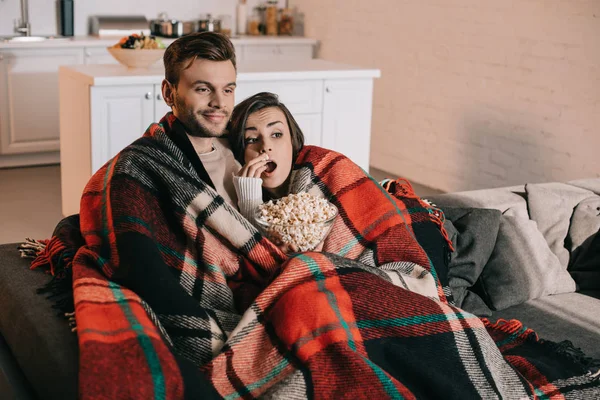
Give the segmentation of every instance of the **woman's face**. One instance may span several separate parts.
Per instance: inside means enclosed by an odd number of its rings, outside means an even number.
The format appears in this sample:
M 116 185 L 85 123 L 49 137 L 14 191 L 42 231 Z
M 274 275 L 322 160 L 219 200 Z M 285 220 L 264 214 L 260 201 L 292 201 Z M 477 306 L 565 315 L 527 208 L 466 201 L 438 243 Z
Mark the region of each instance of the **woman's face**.
M 244 155 L 246 163 L 262 154 L 267 153 L 269 157 L 269 162 L 266 170 L 262 173 L 263 187 L 276 193 L 285 184 L 291 172 L 293 159 L 293 150 L 290 130 L 284 113 L 277 107 L 268 107 L 250 114 L 247 120 L 244 134 L 245 150 Z

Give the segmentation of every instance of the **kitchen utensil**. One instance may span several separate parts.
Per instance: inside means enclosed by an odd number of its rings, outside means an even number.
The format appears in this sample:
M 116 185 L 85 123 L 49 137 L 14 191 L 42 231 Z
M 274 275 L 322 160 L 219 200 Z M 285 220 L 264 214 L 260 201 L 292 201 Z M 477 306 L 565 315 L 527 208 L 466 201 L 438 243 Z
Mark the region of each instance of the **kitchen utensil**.
M 130 35 L 134 33 L 140 34 L 149 35 L 150 31 L 146 17 L 142 15 L 132 16 L 100 16 L 99 15 L 90 17 L 90 34 L 102 37 L 105 36 L 123 36 Z
M 150 21 L 150 29 L 152 35 L 170 38 L 178 38 L 187 34 L 192 33 L 197 31 L 197 21 L 182 21 L 175 19 L 170 19 L 165 12 L 159 14 L 158 18 Z
M 212 18 L 211 14 L 206 14 L 206 17 L 202 19 L 198 20 L 198 27 L 197 31 L 200 32 L 220 32 L 221 30 L 221 21 L 218 19 Z

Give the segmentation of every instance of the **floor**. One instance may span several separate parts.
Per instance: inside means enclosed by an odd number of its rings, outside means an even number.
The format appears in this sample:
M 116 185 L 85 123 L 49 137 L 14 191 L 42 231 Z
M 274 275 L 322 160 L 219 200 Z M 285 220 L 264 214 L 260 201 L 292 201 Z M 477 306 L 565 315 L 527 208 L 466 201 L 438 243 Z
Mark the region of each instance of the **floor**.
M 38 239 L 50 238 L 54 228 L 62 217 L 61 208 L 60 165 L 7 169 L 0 169 L 0 244 L 5 243 L 21 242 L 27 237 Z M 440 193 L 439 191 L 417 184 L 412 183 L 417 195 L 424 196 Z M 387 177 L 392 178 L 395 177 L 383 171 L 372 169 L 370 172 L 373 177 L 379 181 Z

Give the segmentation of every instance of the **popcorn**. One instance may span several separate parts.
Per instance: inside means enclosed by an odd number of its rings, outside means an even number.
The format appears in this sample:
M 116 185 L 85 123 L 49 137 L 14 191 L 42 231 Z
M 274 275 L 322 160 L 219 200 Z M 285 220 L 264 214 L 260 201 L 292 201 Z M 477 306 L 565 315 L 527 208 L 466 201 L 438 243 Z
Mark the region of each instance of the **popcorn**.
M 333 219 L 337 214 L 337 208 L 325 199 L 304 192 L 297 194 L 291 194 L 276 201 L 269 201 L 259 206 L 257 213 L 257 220 L 264 229 L 267 236 L 277 244 L 287 243 L 296 245 L 301 252 L 312 250 L 323 240 L 328 233 L 333 223 Z

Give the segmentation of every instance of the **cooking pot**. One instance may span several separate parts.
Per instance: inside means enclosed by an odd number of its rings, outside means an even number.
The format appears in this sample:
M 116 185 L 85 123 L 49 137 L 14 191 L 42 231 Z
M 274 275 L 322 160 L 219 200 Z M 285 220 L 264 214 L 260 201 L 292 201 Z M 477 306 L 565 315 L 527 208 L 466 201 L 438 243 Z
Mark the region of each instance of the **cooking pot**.
M 206 14 L 206 18 L 198 20 L 198 24 L 197 31 L 200 32 L 220 32 L 221 30 L 221 20 L 212 18 L 211 14 Z
M 178 38 L 190 33 L 196 32 L 198 28 L 198 21 L 180 21 L 176 19 L 169 19 L 166 13 L 160 13 L 158 19 L 150 20 L 150 27 L 152 35 L 170 38 Z

